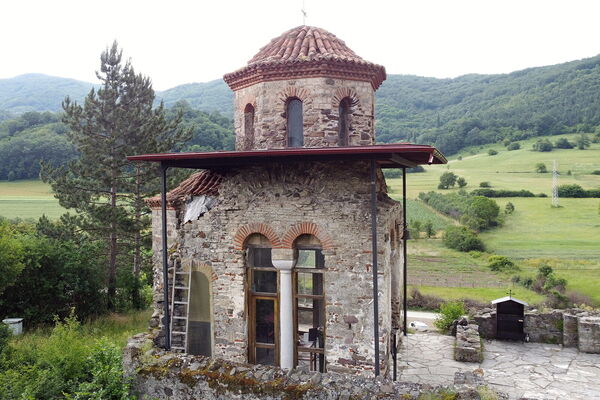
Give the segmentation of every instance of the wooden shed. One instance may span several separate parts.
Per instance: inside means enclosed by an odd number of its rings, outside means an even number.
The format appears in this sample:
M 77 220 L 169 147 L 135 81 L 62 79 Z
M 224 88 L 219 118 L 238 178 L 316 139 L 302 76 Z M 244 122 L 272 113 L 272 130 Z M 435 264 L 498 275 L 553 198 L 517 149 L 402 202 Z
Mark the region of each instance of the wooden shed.
M 496 314 L 497 318 L 496 331 L 496 338 L 499 339 L 520 340 L 524 340 L 524 308 L 529 305 L 525 302 L 511 296 L 507 296 L 492 301 L 492 305 L 496 305 Z

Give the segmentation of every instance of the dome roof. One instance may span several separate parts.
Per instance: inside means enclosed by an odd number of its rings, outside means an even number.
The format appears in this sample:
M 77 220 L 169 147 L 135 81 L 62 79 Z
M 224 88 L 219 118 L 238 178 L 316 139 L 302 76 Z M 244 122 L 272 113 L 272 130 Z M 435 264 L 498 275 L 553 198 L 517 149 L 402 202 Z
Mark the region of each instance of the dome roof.
M 316 77 L 320 76 L 365 81 L 371 82 L 373 88 L 377 89 L 386 77 L 384 67 L 364 60 L 353 52 L 344 42 L 331 33 L 320 28 L 303 25 L 290 30 L 277 37 L 264 47 L 248 62 L 247 66 L 237 71 L 225 75 L 224 79 L 233 90 L 243 88 L 259 82 L 295 78 Z

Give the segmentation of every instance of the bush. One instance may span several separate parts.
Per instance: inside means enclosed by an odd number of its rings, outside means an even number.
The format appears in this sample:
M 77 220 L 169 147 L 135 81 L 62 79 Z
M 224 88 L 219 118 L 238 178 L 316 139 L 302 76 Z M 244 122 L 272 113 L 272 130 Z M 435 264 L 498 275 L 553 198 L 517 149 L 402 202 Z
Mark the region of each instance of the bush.
M 483 251 L 485 250 L 483 242 L 477 237 L 476 233 L 464 226 L 450 226 L 445 230 L 443 237 L 443 242 L 446 247 L 460 251 L 467 252 L 474 250 Z
M 466 310 L 462 302 L 449 302 L 441 304 L 439 312 L 440 315 L 434 322 L 435 327 L 442 332 L 448 332 L 453 322 L 461 317 L 466 314 Z
M 496 255 L 489 256 L 487 267 L 491 269 L 492 271 L 501 272 L 514 271 L 519 269 L 508 257 Z
M 587 190 L 583 189 L 580 185 L 574 184 L 569 184 L 565 185 L 559 185 L 558 189 L 558 193 L 559 197 L 576 198 L 600 198 L 600 189 L 591 189 Z
M 409 226 L 409 230 L 410 238 L 413 239 L 418 239 L 420 238 L 421 226 L 422 228 L 421 223 L 419 220 L 411 220 Z
M 424 225 L 424 228 L 427 238 L 431 238 L 431 237 L 435 236 L 436 232 L 431 221 L 427 221 Z
M 592 175 L 600 175 L 600 170 L 593 170 L 595 171 L 591 172 Z
M 514 213 L 515 209 L 515 207 L 513 203 L 512 202 L 508 202 L 505 207 L 505 212 L 506 214 L 510 214 Z
M 537 163 L 535 166 L 535 172 L 538 173 L 547 173 L 547 168 L 545 164 L 543 163 Z
M 461 219 L 461 222 L 472 229 L 477 230 L 483 230 L 487 228 L 498 224 L 498 218 L 500 209 L 498 205 L 495 201 L 483 196 L 476 196 L 471 199 L 470 203 Z
M 443 302 L 443 299 L 439 297 L 431 295 L 425 295 L 420 292 L 417 288 L 411 288 L 410 296 L 407 300 L 407 306 L 412 309 L 433 310 L 431 311 L 438 310 Z
M 466 182 L 465 178 L 461 177 L 459 177 L 456 182 L 459 187 L 459 188 L 463 188 L 463 187 L 467 186 L 467 182 Z
M 533 150 L 535 151 L 544 152 L 548 152 L 552 151 L 553 147 L 552 143 L 547 139 L 540 139 L 535 143 L 533 145 Z
M 12 336 L 12 334 L 9 328 L 6 324 L 0 322 L 0 359 L 2 356 L 2 354 L 7 345 L 9 340 Z
M 517 142 L 512 142 L 514 143 L 510 143 L 507 147 L 507 150 L 511 151 L 518 150 L 521 148 L 520 144 Z
M 470 194 L 474 196 L 481 196 L 493 198 L 512 197 L 536 197 L 533 193 L 527 190 L 518 190 L 520 191 L 512 190 L 497 190 L 486 188 L 474 189 Z
M 574 145 L 568 141 L 569 140 L 565 138 L 561 138 L 556 141 L 555 146 L 556 148 L 565 149 L 570 149 L 574 148 Z
M 489 149 L 488 151 L 488 155 L 493 156 L 498 154 L 498 151 L 497 151 L 493 149 Z
M 491 183 L 488 181 L 483 181 L 485 182 L 480 182 L 479 187 L 484 188 L 489 188 L 491 187 Z

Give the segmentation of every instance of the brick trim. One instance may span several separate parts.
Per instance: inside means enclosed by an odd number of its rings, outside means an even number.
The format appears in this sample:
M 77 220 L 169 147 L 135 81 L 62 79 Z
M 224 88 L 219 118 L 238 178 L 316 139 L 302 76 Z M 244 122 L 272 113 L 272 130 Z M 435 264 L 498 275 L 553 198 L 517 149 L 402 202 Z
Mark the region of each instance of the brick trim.
M 302 222 L 292 227 L 288 230 L 284 236 L 281 244 L 281 248 L 292 248 L 295 240 L 300 236 L 304 234 L 309 234 L 317 237 L 320 241 L 323 249 L 329 249 L 333 248 L 333 243 L 329 234 L 322 229 L 314 223 L 310 222 Z
M 273 248 L 281 248 L 281 241 L 279 237 L 275 232 L 272 227 L 267 224 L 261 223 L 250 223 L 239 228 L 235 235 L 233 240 L 234 244 L 236 250 L 243 250 L 244 246 L 246 240 L 251 234 L 258 233 L 263 235 L 270 241 Z
M 345 87 L 340 88 L 336 89 L 332 101 L 332 106 L 334 110 L 337 110 L 341 102 L 345 98 L 350 98 L 351 102 L 351 107 L 357 107 L 360 103 L 359 99 L 356 93 L 353 89 Z
M 285 106 L 290 98 L 297 98 L 301 100 L 305 106 L 312 103 L 310 96 L 310 92 L 308 89 L 292 86 L 288 86 L 278 93 L 278 97 Z

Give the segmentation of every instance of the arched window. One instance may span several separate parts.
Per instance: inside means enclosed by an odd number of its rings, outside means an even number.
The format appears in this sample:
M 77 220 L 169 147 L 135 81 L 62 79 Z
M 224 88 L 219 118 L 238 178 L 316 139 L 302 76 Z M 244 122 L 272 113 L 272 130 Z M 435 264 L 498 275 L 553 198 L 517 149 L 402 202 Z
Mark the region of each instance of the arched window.
M 347 97 L 342 99 L 339 106 L 339 138 L 338 142 L 339 146 L 348 146 L 349 142 L 349 118 L 351 110 L 351 99 Z
M 278 347 L 279 342 L 278 333 L 279 319 L 277 314 L 278 306 L 278 286 L 277 271 L 272 264 L 271 255 L 272 245 L 265 236 L 258 234 L 251 234 L 246 241 L 247 300 L 248 304 L 248 361 L 251 363 L 271 365 L 277 365 L 279 352 Z
M 255 109 L 251 104 L 247 104 L 244 110 L 244 149 L 249 150 L 253 149 L 254 145 L 254 121 Z
M 294 271 L 295 289 L 294 293 L 295 301 L 296 330 L 299 339 L 296 345 L 296 366 L 305 367 L 312 371 L 325 372 L 325 307 L 324 284 L 324 257 L 320 241 L 313 235 L 301 235 L 295 242 L 294 249 L 297 262 Z
M 198 271 L 192 271 L 190 277 L 191 281 L 190 291 L 191 289 L 189 308 L 188 333 L 188 346 L 187 353 L 195 355 L 212 356 L 212 304 L 211 300 L 212 296 L 210 279 L 204 272 Z
M 303 126 L 303 106 L 302 101 L 297 98 L 292 98 L 288 100 L 286 109 L 287 125 L 288 147 L 303 147 L 304 143 Z

